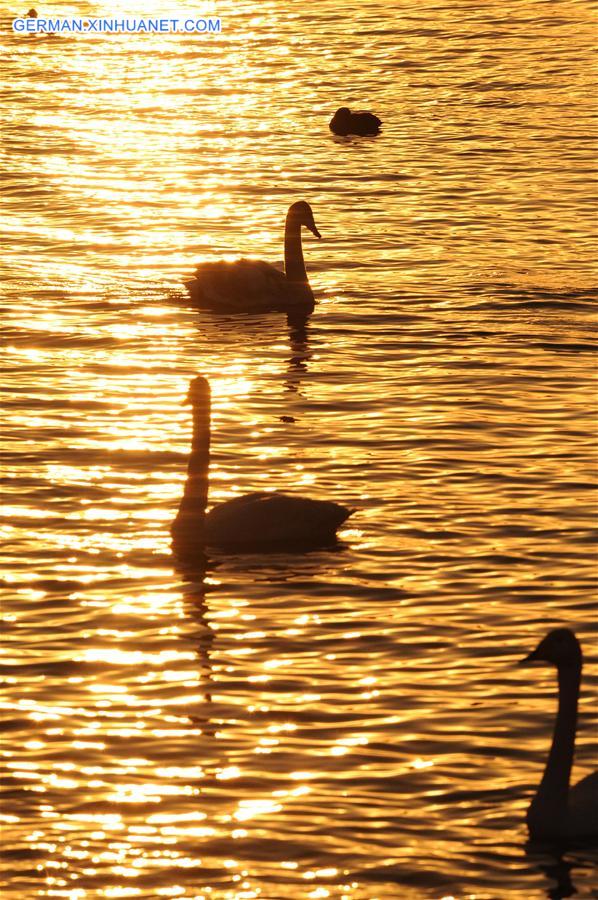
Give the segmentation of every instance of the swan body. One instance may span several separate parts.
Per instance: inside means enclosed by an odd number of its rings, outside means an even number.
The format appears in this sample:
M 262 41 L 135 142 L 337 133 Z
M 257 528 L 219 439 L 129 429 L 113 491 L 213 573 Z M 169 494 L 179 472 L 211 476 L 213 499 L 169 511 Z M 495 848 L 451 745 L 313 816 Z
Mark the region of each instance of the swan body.
M 573 787 L 569 787 L 570 777 L 573 761 L 577 719 L 577 711 L 582 665 L 582 652 L 578 641 L 573 632 L 564 627 L 548 633 L 535 650 L 520 662 L 523 666 L 538 662 L 549 662 L 557 667 L 559 695 L 558 708 L 552 743 L 542 780 L 527 812 L 527 823 L 530 835 L 533 839 L 571 839 L 598 838 L 598 771 L 586 777 Z
M 352 113 L 348 107 L 338 108 L 329 124 L 330 130 L 335 134 L 341 136 L 346 136 L 351 134 L 363 136 L 376 135 L 380 132 L 381 120 L 376 116 L 369 112 L 360 112 Z
M 290 206 L 286 217 L 284 242 L 285 268 L 284 272 L 263 261 L 244 258 L 230 262 L 223 261 L 202 263 L 197 267 L 193 279 L 185 283 L 191 299 L 195 306 L 231 313 L 248 312 L 300 310 L 309 313 L 314 309 L 314 299 L 305 268 L 301 238 L 301 228 L 306 227 L 319 239 L 320 234 L 316 226 L 311 208 L 306 202 L 300 201 Z
M 235 498 L 215 506 L 206 513 L 210 443 L 210 388 L 206 379 L 199 375 L 191 381 L 188 399 L 193 407 L 193 438 L 186 485 L 177 515 L 171 527 L 174 550 L 180 555 L 194 554 L 206 545 L 232 549 L 251 549 L 266 551 L 286 548 L 305 549 L 334 544 L 337 529 L 353 511 L 337 503 L 281 493 L 259 492 Z
M 350 510 L 336 503 L 280 493 L 264 493 L 250 494 L 224 502 L 211 509 L 205 518 L 205 539 L 208 544 L 240 546 L 257 543 L 270 546 L 319 545 L 334 540 L 336 530 L 350 514 Z

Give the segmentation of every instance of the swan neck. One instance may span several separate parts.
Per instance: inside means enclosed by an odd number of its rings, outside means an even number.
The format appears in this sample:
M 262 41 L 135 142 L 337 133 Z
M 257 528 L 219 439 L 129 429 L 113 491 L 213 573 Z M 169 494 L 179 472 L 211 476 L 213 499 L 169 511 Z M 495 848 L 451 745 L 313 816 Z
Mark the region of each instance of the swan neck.
M 561 816 L 565 817 L 567 809 L 567 798 L 574 755 L 579 691 L 581 675 L 581 665 L 576 666 L 563 666 L 558 668 L 558 708 L 552 742 L 545 770 L 534 803 L 545 807 L 546 813 L 554 820 Z
M 178 512 L 172 528 L 174 537 L 180 542 L 184 542 L 186 538 L 196 541 L 203 527 L 208 497 L 210 450 L 210 402 L 208 396 L 201 406 L 194 407 L 192 447 L 187 469 L 187 477 Z
M 301 232 L 301 225 L 290 210 L 286 217 L 285 228 L 284 253 L 285 253 L 285 273 L 288 280 L 294 282 L 307 283 L 307 275 L 305 267 L 302 247 Z

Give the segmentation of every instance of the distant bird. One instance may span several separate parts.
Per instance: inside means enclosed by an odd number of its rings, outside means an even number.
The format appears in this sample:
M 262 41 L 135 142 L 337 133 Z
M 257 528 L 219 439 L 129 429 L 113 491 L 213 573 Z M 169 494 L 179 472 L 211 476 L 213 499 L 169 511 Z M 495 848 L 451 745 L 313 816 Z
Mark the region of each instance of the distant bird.
M 32 18 L 36 18 L 39 16 L 38 15 L 37 11 L 33 8 L 32 8 L 27 12 L 27 17 Z
M 354 135 L 366 136 L 371 135 L 376 135 L 380 132 L 381 120 L 376 116 L 369 112 L 360 112 L 352 113 L 349 108 L 344 107 L 338 109 L 335 113 L 329 124 L 330 130 L 337 135 L 341 136 Z
M 314 297 L 308 280 L 303 257 L 301 234 L 301 226 L 310 230 L 317 238 L 321 236 L 316 226 L 311 208 L 306 201 L 298 201 L 289 207 L 285 221 L 284 248 L 285 272 L 281 271 L 268 263 L 251 259 L 241 259 L 231 262 L 222 261 L 201 263 L 194 273 L 195 277 L 186 284 L 192 301 L 196 306 L 230 313 L 270 311 L 274 310 L 309 314 L 314 309 Z
M 186 484 L 176 517 L 171 527 L 174 551 L 178 556 L 186 557 L 201 552 L 204 545 L 218 546 L 229 549 L 271 551 L 282 549 L 301 550 L 334 545 L 336 538 L 336 530 L 354 511 L 337 503 L 281 493 L 260 492 L 234 498 L 219 504 L 206 513 L 208 495 L 210 447 L 210 414 L 211 400 L 209 383 L 203 376 L 192 378 L 187 399 L 193 406 L 193 437 Z
M 542 780 L 527 812 L 527 824 L 532 839 L 598 838 L 598 771 L 584 778 L 573 787 L 569 788 L 570 776 L 573 763 L 577 721 L 577 710 L 582 667 L 582 654 L 580 644 L 571 629 L 559 628 L 548 633 L 533 652 L 520 662 L 521 666 L 537 662 L 547 662 L 557 666 L 558 684 L 558 709 L 552 743 Z

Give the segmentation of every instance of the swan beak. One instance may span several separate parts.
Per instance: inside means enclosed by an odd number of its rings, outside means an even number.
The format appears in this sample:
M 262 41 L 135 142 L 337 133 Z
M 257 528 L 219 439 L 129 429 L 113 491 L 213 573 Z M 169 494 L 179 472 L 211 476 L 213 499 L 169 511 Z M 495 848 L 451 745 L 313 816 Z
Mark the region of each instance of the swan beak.
M 312 221 L 308 224 L 306 224 L 306 227 L 319 239 L 321 239 L 321 235 L 318 230 L 312 218 Z
M 536 662 L 542 661 L 542 657 L 537 655 L 537 650 L 534 650 L 524 658 L 518 661 L 518 666 L 526 666 L 532 664 Z

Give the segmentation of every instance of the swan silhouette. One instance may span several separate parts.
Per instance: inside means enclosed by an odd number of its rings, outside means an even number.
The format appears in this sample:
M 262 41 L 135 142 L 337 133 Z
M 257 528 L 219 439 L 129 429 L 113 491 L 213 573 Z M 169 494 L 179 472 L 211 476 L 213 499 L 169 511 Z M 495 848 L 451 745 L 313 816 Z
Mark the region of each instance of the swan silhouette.
M 369 112 L 360 112 L 352 113 L 348 107 L 342 107 L 337 110 L 334 115 L 329 124 L 330 130 L 335 134 L 341 136 L 346 136 L 351 134 L 363 136 L 376 135 L 380 132 L 381 120 L 376 116 Z
M 208 490 L 210 447 L 210 411 L 211 403 L 209 383 L 203 376 L 192 378 L 187 399 L 193 406 L 193 437 L 186 484 L 176 517 L 171 527 L 174 551 L 182 557 L 201 552 L 204 545 L 264 551 L 273 551 L 283 549 L 309 549 L 335 544 L 337 528 L 354 512 L 338 503 L 279 493 L 254 493 L 232 499 L 215 506 L 206 513 Z
M 527 823 L 531 839 L 553 839 L 598 837 L 598 771 L 586 777 L 570 789 L 569 784 L 574 755 L 578 701 L 582 667 L 582 654 L 580 644 L 571 629 L 559 628 L 548 633 L 533 652 L 521 661 L 519 665 L 528 665 L 537 662 L 547 662 L 557 666 L 558 684 L 558 709 L 551 748 L 541 782 L 527 812 Z
M 312 209 L 306 201 L 298 201 L 289 207 L 285 223 L 284 246 L 285 269 L 284 273 L 266 262 L 250 259 L 241 259 L 231 262 L 222 261 L 201 263 L 194 272 L 194 278 L 186 283 L 192 302 L 199 307 L 228 312 L 292 311 L 310 313 L 314 307 L 314 299 L 305 268 L 301 237 L 301 226 L 308 228 L 317 238 L 321 236 L 315 224 Z

